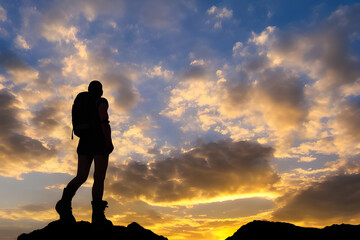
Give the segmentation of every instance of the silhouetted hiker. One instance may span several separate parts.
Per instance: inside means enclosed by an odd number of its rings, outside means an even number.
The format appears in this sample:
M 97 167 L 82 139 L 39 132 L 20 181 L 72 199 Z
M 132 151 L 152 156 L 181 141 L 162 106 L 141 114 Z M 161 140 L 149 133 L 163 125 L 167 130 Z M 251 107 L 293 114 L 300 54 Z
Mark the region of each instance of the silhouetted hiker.
M 109 105 L 106 99 L 101 97 L 103 93 L 102 84 L 98 81 L 93 81 L 89 83 L 88 92 L 83 92 L 78 94 L 74 102 L 72 110 L 73 132 L 80 138 L 77 149 L 78 157 L 78 164 L 77 175 L 68 184 L 64 190 L 61 198 L 57 203 L 55 208 L 60 216 L 60 221 L 68 223 L 74 223 L 76 221 L 72 213 L 71 202 L 73 197 L 78 189 L 87 179 L 93 159 L 95 164 L 94 179 L 92 190 L 92 223 L 99 225 L 112 226 L 112 222 L 106 219 L 104 212 L 108 202 L 102 200 L 104 188 L 104 181 L 108 165 L 109 155 L 114 150 L 111 137 L 111 129 L 109 124 L 108 109 Z

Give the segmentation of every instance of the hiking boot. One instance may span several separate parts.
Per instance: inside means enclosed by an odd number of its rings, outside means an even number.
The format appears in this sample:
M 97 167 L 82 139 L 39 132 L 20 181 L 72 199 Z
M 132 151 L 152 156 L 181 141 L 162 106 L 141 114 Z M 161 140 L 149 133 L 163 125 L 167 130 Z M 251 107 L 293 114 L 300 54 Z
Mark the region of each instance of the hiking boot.
M 105 208 L 107 208 L 108 203 L 105 201 L 93 201 L 91 202 L 93 211 L 92 216 L 92 224 L 99 225 L 97 226 L 111 227 L 113 226 L 112 222 L 110 220 L 106 219 L 104 212 L 105 212 Z
M 64 223 L 76 223 L 76 221 L 72 213 L 71 200 L 73 195 L 69 192 L 69 190 L 65 188 L 63 192 L 63 196 L 62 197 L 56 204 L 55 209 L 58 213 L 60 216 L 60 221 Z

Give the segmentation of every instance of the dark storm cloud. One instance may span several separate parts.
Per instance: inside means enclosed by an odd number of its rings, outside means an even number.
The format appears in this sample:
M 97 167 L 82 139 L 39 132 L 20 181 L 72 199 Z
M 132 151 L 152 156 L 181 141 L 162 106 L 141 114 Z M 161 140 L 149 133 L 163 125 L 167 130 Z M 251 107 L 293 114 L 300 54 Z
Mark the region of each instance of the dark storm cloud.
M 163 202 L 170 202 L 189 199 L 215 197 L 224 194 L 250 193 L 254 192 L 271 190 L 271 186 L 279 180 L 279 176 L 274 171 L 268 160 L 272 157 L 273 149 L 253 142 L 238 142 L 222 141 L 217 143 L 210 143 L 201 145 L 188 152 L 176 157 L 171 157 L 164 160 L 157 160 L 147 164 L 131 161 L 128 164 L 115 166 L 109 169 L 109 173 L 108 188 L 111 193 L 121 198 L 135 198 L 144 197 L 150 201 Z
M 317 183 L 296 195 L 293 199 L 289 200 L 286 205 L 275 212 L 273 216 L 276 220 L 287 221 L 309 221 L 314 220 L 331 222 L 332 220 L 345 221 L 349 221 L 360 214 L 360 207 L 359 203 L 360 199 L 360 174 L 347 175 L 341 174 L 343 175 L 334 176 L 321 183 Z
M 2 168 L 5 172 L 8 166 L 14 166 L 19 163 L 21 163 L 25 166 L 29 167 L 35 165 L 43 163 L 45 159 L 49 158 L 55 154 L 55 151 L 44 147 L 41 142 L 37 140 L 22 134 L 23 129 L 23 125 L 20 119 L 19 110 L 16 106 L 17 101 L 15 96 L 10 93 L 5 88 L 0 91 L 0 161 L 2 165 Z

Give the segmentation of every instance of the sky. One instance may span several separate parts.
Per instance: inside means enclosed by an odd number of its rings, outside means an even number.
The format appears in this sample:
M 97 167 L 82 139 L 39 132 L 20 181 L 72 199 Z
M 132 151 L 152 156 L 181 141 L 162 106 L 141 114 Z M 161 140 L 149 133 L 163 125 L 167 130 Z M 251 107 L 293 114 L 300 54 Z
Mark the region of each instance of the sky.
M 347 0 L 331 1 L 306 0 L 302 1 L 274 0 L 243 1 L 159 0 L 148 1 L 132 0 L 0 0 L 0 239 L 13 239 L 21 233 L 41 228 L 58 218 L 54 207 L 67 183 L 75 176 L 77 165 L 77 138 L 71 139 L 71 106 L 78 92 L 86 91 L 90 81 L 96 79 L 103 83 L 104 97 L 108 99 L 110 122 L 115 150 L 111 155 L 105 186 L 104 199 L 110 203 L 105 215 L 116 225 L 127 225 L 134 221 L 171 240 L 220 240 L 232 235 L 239 227 L 255 219 L 288 222 L 301 226 L 322 227 L 337 223 L 360 224 L 360 24 L 360 2 Z M 73 201 L 73 211 L 77 220 L 91 221 L 91 203 L 92 169 L 87 182 L 80 188 Z

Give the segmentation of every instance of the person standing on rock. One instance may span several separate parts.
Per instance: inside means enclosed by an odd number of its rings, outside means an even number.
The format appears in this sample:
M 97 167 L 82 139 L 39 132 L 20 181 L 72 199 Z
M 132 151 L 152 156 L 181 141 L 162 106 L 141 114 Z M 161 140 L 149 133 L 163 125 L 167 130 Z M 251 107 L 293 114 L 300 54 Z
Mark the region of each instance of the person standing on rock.
M 108 101 L 102 97 L 103 93 L 102 85 L 99 81 L 95 80 L 88 85 L 88 91 L 79 93 L 75 99 L 72 109 L 72 113 L 73 133 L 80 138 L 77 149 L 78 157 L 78 167 L 76 176 L 71 180 L 63 191 L 62 197 L 57 203 L 55 208 L 60 216 L 60 221 L 66 223 L 75 223 L 76 221 L 72 213 L 71 202 L 76 192 L 83 183 L 87 180 L 91 165 L 94 160 L 95 165 L 94 176 L 94 181 L 92 189 L 92 223 L 97 225 L 106 226 L 112 226 L 112 222 L 105 217 L 105 209 L 109 203 L 103 201 L 104 183 L 110 154 L 114 149 L 111 136 L 111 129 L 109 123 L 108 109 L 109 107 Z

